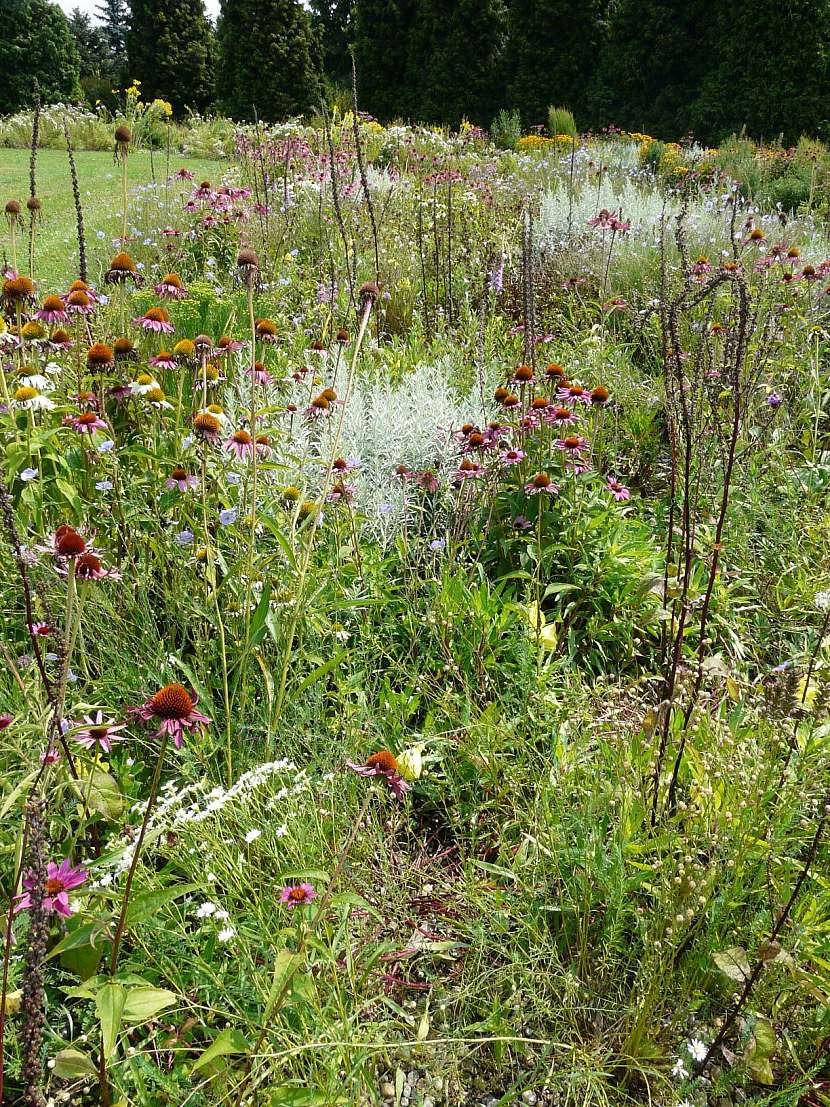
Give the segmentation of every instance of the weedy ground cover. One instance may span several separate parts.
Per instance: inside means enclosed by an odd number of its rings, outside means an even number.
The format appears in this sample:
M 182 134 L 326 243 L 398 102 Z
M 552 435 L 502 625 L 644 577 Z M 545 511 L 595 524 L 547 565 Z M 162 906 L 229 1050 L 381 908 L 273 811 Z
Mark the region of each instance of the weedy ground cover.
M 0 162 L 5 214 L 0 355 L 2 655 L 0 686 L 3 932 L 2 1081 L 9 1103 L 208 1104 L 821 1104 L 828 1101 L 829 549 L 827 242 L 811 211 L 757 207 L 711 155 L 688 154 L 684 174 L 644 164 L 644 136 L 575 137 L 499 150 L 475 129 L 384 128 L 350 114 L 239 134 L 229 162 L 179 163 L 136 151 L 127 124 L 115 128 L 110 154 L 74 154 L 74 167 L 43 151 Z

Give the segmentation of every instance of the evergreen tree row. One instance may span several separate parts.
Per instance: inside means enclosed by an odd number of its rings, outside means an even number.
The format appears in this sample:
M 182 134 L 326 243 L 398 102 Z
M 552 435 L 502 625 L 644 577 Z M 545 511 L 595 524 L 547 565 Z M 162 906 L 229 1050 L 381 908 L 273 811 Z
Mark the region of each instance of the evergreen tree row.
M 177 113 L 214 107 L 239 119 L 272 121 L 316 109 L 322 96 L 351 84 L 351 51 L 356 59 L 360 106 L 380 118 L 458 124 L 463 117 L 487 127 L 500 109 L 519 110 L 525 129 L 545 123 L 550 104 L 571 107 L 581 129 L 615 125 L 672 140 L 689 133 L 711 143 L 744 126 L 752 136 L 793 141 L 803 132 L 830 139 L 830 112 L 825 91 L 830 75 L 830 0 L 307 0 L 222 0 L 217 30 L 206 17 L 203 0 L 99 0 L 95 23 L 77 9 L 68 20 L 52 0 L 1 0 L 6 18 L 0 45 L 0 113 L 32 103 L 35 76 L 45 101 L 80 97 L 110 101 L 113 90 L 139 78 L 144 97 L 169 99 Z

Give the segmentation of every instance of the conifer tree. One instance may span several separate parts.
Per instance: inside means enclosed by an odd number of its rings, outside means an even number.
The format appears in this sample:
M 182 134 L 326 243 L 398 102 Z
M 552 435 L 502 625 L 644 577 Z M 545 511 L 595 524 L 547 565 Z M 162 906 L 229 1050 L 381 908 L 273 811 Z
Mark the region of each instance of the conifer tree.
M 80 96 L 78 53 L 65 15 L 56 5 L 45 0 L 4 0 L 3 32 L 0 39 L 0 114 L 13 112 L 34 103 L 34 78 L 39 82 L 41 100 L 45 103 L 71 100 Z
M 312 15 L 312 26 L 318 40 L 322 58 L 323 73 L 330 84 L 344 88 L 351 84 L 351 63 L 350 48 L 353 32 L 354 0 L 310 0 L 310 8 Z
M 295 0 L 222 0 L 218 29 L 219 49 L 219 70 L 218 93 L 220 102 L 226 112 L 237 119 L 276 121 L 307 112 L 318 104 L 320 92 L 320 67 L 319 54 L 308 11 Z
M 101 67 L 112 79 L 113 87 L 122 88 L 128 84 L 126 39 L 129 21 L 129 13 L 126 0 L 97 0 L 96 13 L 100 26 L 100 31 L 106 50 L 107 61 Z
M 552 105 L 570 107 L 580 124 L 584 123 L 587 90 L 598 61 L 606 0 L 512 0 L 509 13 L 506 59 L 508 68 L 508 102 L 505 106 L 519 108 L 525 128 L 546 123 L 548 107 Z
M 141 81 L 142 98 L 146 101 L 158 97 L 171 102 L 178 115 L 186 108 L 205 109 L 214 99 L 215 49 L 213 28 L 206 17 L 203 0 L 131 0 L 131 15 L 127 39 L 130 76 Z
M 503 75 L 501 67 L 506 26 L 506 12 L 503 0 L 420 0 L 415 12 L 408 39 L 407 82 L 411 97 L 410 114 L 419 121 L 448 123 L 457 127 L 464 118 L 487 126 L 503 103 Z
M 410 56 L 409 40 L 417 12 L 417 0 L 356 0 L 354 11 L 354 49 L 361 108 L 386 121 L 396 118 L 412 118 L 415 101 L 408 71 Z

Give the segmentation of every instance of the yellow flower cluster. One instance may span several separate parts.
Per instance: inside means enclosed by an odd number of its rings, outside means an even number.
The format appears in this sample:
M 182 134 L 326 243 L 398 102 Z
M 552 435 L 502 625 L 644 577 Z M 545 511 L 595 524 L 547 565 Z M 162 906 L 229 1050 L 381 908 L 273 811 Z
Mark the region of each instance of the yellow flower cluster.
M 524 136 L 517 141 L 516 145 L 516 149 L 520 151 L 549 150 L 555 148 L 559 148 L 565 145 L 570 146 L 573 140 L 571 136 L 562 134 L 551 137 L 535 134 Z

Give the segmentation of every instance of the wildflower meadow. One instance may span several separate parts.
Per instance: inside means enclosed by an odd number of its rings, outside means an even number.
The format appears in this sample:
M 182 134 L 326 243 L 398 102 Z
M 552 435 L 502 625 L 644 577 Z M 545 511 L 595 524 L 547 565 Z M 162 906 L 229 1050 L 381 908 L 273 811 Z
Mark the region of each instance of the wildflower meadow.
M 806 140 L 787 151 L 740 138 L 712 149 L 615 129 L 581 137 L 560 110 L 548 136 L 526 135 L 505 115 L 489 135 L 478 127 L 381 126 L 353 104 L 298 123 L 211 124 L 211 143 L 166 142 L 141 147 L 133 118 L 104 118 L 58 106 L 0 119 L 0 135 L 28 135 L 30 154 L 1 150 L 0 495 L 0 1038 L 2 1103 L 118 1107 L 508 1107 L 726 1107 L 733 1104 L 830 1105 L 830 268 L 828 150 Z

